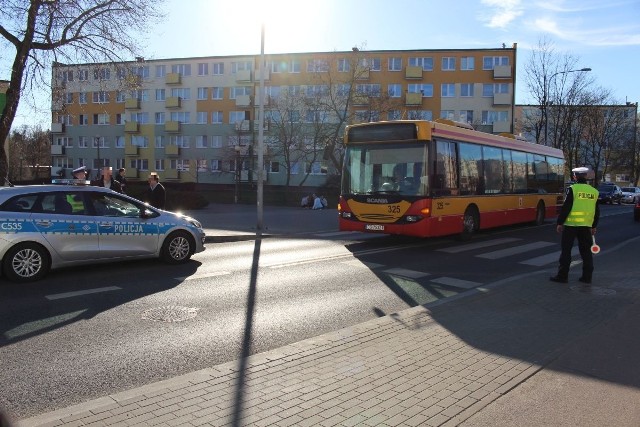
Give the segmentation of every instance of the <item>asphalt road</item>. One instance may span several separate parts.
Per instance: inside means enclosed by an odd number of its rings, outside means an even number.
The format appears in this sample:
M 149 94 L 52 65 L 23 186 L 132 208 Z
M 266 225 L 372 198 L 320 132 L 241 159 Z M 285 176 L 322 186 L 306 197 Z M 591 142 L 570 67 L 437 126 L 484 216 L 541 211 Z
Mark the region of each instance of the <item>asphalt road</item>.
M 169 266 L 153 261 L 96 266 L 53 272 L 44 280 L 25 287 L 2 282 L 0 289 L 0 383 L 0 407 L 21 418 L 239 358 L 243 342 L 250 342 L 251 353 L 261 352 L 418 305 L 436 301 L 519 273 L 555 267 L 560 243 L 552 223 L 540 227 L 513 227 L 481 233 L 471 242 L 460 242 L 453 238 L 423 240 L 353 234 L 346 236 L 329 233 L 210 245 L 187 265 Z M 633 223 L 630 206 L 604 206 L 598 242 L 603 248 L 637 234 L 639 224 Z

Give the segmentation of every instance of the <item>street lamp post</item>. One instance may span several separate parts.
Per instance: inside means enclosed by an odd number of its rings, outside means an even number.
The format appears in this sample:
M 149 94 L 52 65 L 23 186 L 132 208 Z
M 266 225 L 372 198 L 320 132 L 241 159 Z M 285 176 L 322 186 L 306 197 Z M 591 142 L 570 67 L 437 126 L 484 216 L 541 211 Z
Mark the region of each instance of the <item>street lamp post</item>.
M 97 168 L 99 172 L 101 167 L 100 150 L 100 136 L 98 135 L 97 134 L 95 138 L 97 150 Z
M 240 158 L 241 149 L 240 145 L 236 145 L 235 148 L 236 155 L 235 168 L 235 174 L 236 172 L 235 181 L 235 192 L 234 203 L 237 204 L 239 200 L 240 175 L 241 171 Z
M 543 85 L 543 90 L 544 124 L 545 128 L 544 131 L 545 141 L 545 145 L 549 145 L 548 142 L 548 108 L 549 104 L 548 97 L 549 90 L 548 86 L 550 85 L 552 80 L 559 74 L 566 74 L 574 72 L 588 72 L 592 70 L 591 68 L 580 68 L 582 69 L 577 69 L 557 72 L 553 74 L 547 79 L 546 73 L 544 76 Z

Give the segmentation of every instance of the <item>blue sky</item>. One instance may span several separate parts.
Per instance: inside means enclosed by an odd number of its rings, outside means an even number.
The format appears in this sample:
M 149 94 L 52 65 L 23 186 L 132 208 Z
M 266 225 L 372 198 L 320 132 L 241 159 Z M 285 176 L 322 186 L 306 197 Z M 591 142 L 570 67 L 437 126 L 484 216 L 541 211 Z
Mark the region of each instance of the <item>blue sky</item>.
M 551 41 L 557 54 L 571 54 L 578 59 L 577 68 L 590 67 L 595 84 L 611 91 L 614 98 L 619 103 L 640 101 L 640 0 L 477 0 L 438 1 L 428 0 L 370 0 L 366 1 L 340 0 L 239 0 L 166 0 L 167 17 L 141 44 L 145 46 L 144 56 L 150 59 L 247 54 L 260 54 L 260 25 L 265 21 L 265 53 L 344 51 L 358 45 L 361 50 L 493 48 L 518 43 L 518 64 L 515 101 L 519 104 L 533 102 L 522 77 L 531 51 L 543 38 Z M 28 124 L 43 120 L 42 115 L 24 107 L 19 110 L 18 122 Z M 0 62 L 0 78 L 8 79 L 8 68 Z M 44 127 L 48 127 L 49 113 L 44 115 Z

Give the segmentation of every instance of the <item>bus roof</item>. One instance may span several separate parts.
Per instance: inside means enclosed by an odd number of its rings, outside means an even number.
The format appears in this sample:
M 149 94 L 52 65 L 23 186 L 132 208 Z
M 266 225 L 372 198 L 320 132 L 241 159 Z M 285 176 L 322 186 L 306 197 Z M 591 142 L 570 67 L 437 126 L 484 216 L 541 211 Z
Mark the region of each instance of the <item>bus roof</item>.
M 437 121 L 411 120 L 397 120 L 365 123 L 350 125 L 345 129 L 345 144 L 368 141 L 375 142 L 393 141 L 398 142 L 405 140 L 430 140 L 437 138 L 460 141 L 509 149 L 562 158 L 563 154 L 562 150 L 534 143 L 506 134 L 496 135 L 475 130 L 465 123 L 463 127 L 452 121 L 447 120 Z M 397 127 L 402 127 L 403 132 L 390 131 Z M 367 138 L 366 128 L 371 130 L 371 138 Z M 357 133 L 355 139 L 353 133 L 354 129 Z

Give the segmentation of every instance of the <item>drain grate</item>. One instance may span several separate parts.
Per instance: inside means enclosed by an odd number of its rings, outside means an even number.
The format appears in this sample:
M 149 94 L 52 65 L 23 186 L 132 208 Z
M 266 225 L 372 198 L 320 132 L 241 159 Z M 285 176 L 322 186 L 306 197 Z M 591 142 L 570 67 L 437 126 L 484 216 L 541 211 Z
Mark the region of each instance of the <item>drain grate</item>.
M 194 308 L 179 306 L 166 306 L 145 310 L 142 314 L 142 319 L 160 322 L 180 322 L 194 318 L 197 314 L 199 308 Z

